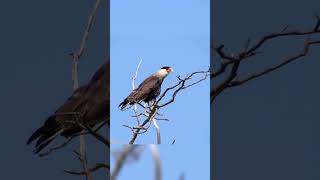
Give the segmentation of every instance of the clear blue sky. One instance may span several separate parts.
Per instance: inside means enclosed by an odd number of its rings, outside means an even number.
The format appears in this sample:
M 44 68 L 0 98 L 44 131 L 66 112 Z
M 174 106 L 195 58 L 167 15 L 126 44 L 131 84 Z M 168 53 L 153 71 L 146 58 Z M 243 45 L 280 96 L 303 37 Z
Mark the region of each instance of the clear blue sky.
M 111 127 L 111 140 L 118 144 L 127 144 L 132 134 L 130 130 L 121 125 L 126 124 L 134 124 L 135 120 L 129 116 L 133 113 L 129 110 L 123 112 L 116 106 L 131 92 L 131 78 L 141 57 L 143 58 L 136 85 L 163 66 L 172 66 L 175 72 L 167 77 L 162 88 L 175 84 L 177 75 L 185 75 L 194 71 L 208 69 L 210 61 L 209 50 L 210 45 L 209 20 L 209 0 L 149 1 L 145 0 L 137 1 L 118 1 L 112 0 L 111 5 Z M 177 179 L 182 172 L 186 172 L 188 179 L 209 179 L 210 116 L 209 97 L 209 80 L 181 92 L 178 96 L 175 103 L 168 106 L 161 110 L 171 122 L 159 121 L 162 135 L 162 144 L 160 148 L 163 163 L 164 179 Z M 150 160 L 150 153 L 145 152 L 140 162 L 135 167 L 151 167 L 143 173 L 150 180 L 153 176 L 153 166 Z M 148 133 L 139 136 L 136 142 L 140 144 L 156 143 L 154 127 L 151 127 Z M 129 179 L 137 176 L 138 170 L 131 165 L 124 169 L 120 179 Z M 176 142 L 175 146 L 169 146 L 175 138 Z

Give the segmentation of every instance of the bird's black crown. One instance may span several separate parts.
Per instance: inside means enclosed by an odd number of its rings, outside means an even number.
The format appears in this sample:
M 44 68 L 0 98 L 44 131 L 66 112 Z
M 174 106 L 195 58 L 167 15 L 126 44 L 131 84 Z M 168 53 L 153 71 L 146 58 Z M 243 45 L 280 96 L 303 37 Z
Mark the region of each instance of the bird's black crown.
M 165 66 L 160 69 L 168 69 L 172 67 L 166 66 Z

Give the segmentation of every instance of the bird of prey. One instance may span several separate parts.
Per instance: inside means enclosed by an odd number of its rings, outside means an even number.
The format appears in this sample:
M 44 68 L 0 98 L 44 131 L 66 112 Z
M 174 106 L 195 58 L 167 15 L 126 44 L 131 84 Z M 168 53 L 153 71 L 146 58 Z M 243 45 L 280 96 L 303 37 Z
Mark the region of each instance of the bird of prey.
M 139 103 L 143 101 L 147 103 L 148 103 L 156 99 L 160 94 L 161 89 L 161 85 L 165 77 L 167 77 L 173 70 L 170 66 L 165 66 L 150 76 L 141 83 L 137 88 L 132 91 L 128 97 L 123 100 L 119 105 L 122 111 L 128 105 L 133 105 L 137 103 Z
M 87 126 L 93 127 L 98 124 L 106 120 L 110 117 L 110 103 L 109 99 L 110 93 L 110 61 L 107 61 L 100 67 L 90 80 L 88 84 L 82 86 L 75 90 L 71 96 L 55 111 L 55 113 L 48 117 L 43 126 L 36 130 L 32 135 L 27 142 L 28 146 L 32 142 L 36 140 L 35 149 L 34 153 L 38 153 L 59 135 L 66 137 L 70 137 L 82 131 L 83 129 L 79 123 L 89 125 Z

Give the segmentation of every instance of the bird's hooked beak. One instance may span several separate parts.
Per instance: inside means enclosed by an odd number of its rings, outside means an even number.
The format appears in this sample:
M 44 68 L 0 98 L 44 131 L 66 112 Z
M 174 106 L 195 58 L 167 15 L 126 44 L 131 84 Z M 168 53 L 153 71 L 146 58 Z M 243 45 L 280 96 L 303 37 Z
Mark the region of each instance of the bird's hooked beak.
M 167 69 L 168 74 L 172 72 L 173 72 L 173 67 L 172 69 L 171 67 Z

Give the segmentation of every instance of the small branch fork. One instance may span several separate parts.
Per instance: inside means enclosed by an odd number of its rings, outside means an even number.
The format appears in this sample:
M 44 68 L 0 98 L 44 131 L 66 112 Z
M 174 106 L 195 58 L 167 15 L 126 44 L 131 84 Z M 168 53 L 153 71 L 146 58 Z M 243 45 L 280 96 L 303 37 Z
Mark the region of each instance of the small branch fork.
M 82 124 L 78 124 L 79 126 L 84 127 L 85 127 L 86 129 L 87 130 L 73 135 L 65 140 L 64 142 L 53 147 L 52 147 L 45 152 L 44 153 L 40 153 L 39 156 L 42 157 L 49 155 L 55 151 L 59 150 L 59 149 L 63 148 L 69 144 L 73 139 L 81 135 L 85 135 L 90 134 L 98 140 L 105 144 L 108 147 L 110 147 L 110 143 L 108 144 L 105 143 L 110 141 L 104 137 L 104 140 L 100 140 L 100 139 L 96 137 L 101 136 L 98 132 L 100 129 L 104 127 L 107 123 L 107 121 L 103 121 L 99 126 L 94 129 L 91 128 L 90 127 L 81 125 Z M 87 127 L 89 128 L 91 129 L 88 129 L 86 128 Z
M 81 115 L 77 120 L 77 125 L 84 129 L 83 131 L 68 138 L 65 142 L 59 146 L 49 149 L 49 151 L 44 155 L 47 155 L 56 150 L 63 147 L 69 143 L 74 137 L 81 136 L 79 137 L 89 134 L 102 143 L 108 148 L 110 148 L 110 141 L 106 138 L 99 134 L 98 131 L 107 124 L 108 120 L 106 120 L 99 125 L 96 129 L 93 129 L 88 125 L 80 121 Z M 94 167 L 89 168 L 87 164 L 89 163 L 87 161 L 81 153 L 75 150 L 73 152 L 76 154 L 79 160 L 83 166 L 83 168 L 85 163 L 86 165 L 83 171 L 79 172 L 71 170 L 64 170 L 64 172 L 65 172 L 72 175 L 83 175 L 87 177 L 91 177 L 91 173 L 96 171 L 102 168 L 106 168 L 108 170 L 107 172 L 108 174 L 110 168 L 108 164 L 101 163 L 97 163 Z
M 224 50 L 224 44 L 212 48 L 222 61 L 221 62 L 219 67 L 213 67 L 213 70 L 211 72 L 210 79 L 214 81 L 214 86 L 210 93 L 210 102 L 213 103 L 217 96 L 218 96 L 227 89 L 241 85 L 275 71 L 287 65 L 300 59 L 308 54 L 311 46 L 320 44 L 320 40 L 312 40 L 310 37 L 313 35 L 320 34 L 320 19 L 318 15 L 316 15 L 316 21 L 315 25 L 311 28 L 303 31 L 297 30 L 288 30 L 288 25 L 281 30 L 264 36 L 257 41 L 253 44 L 251 44 L 251 40 L 249 38 L 244 47 L 240 52 L 235 55 L 231 54 L 227 54 Z M 277 64 L 269 66 L 262 70 L 256 72 L 250 73 L 243 77 L 239 76 L 240 67 L 241 63 L 248 59 L 253 57 L 260 53 L 260 49 L 266 44 L 270 41 L 282 38 L 283 37 L 305 37 L 305 41 L 301 50 L 298 52 L 286 58 L 284 58 Z M 225 77 L 222 81 L 218 82 L 217 78 Z
M 183 79 L 181 76 L 177 76 L 178 82 L 174 85 L 168 88 L 160 95 L 158 99 L 153 102 L 146 105 L 142 105 L 141 103 L 137 103 L 133 108 L 134 114 L 132 117 L 136 118 L 137 123 L 135 126 L 123 125 L 123 126 L 128 128 L 132 131 L 133 135 L 129 143 L 133 145 L 139 134 L 143 134 L 147 132 L 150 127 L 152 123 L 156 129 L 156 134 L 157 144 L 161 144 L 161 135 L 160 128 L 157 122 L 161 120 L 165 121 L 169 121 L 168 119 L 159 117 L 159 116 L 163 116 L 159 113 L 159 109 L 163 108 L 169 105 L 175 101 L 177 96 L 180 92 L 205 80 L 210 76 L 210 71 L 209 70 L 205 71 L 198 71 L 194 72 L 189 75 L 186 75 Z M 137 76 L 142 60 L 141 59 L 134 75 L 132 79 L 133 91 L 134 89 L 134 82 Z M 143 112 L 139 113 L 137 109 L 137 104 L 143 108 Z M 190 81 L 197 76 L 203 76 L 200 78 L 198 77 L 198 80 Z M 146 118 L 141 124 L 140 118 Z M 165 98 L 169 96 L 169 93 L 171 93 L 171 98 Z

